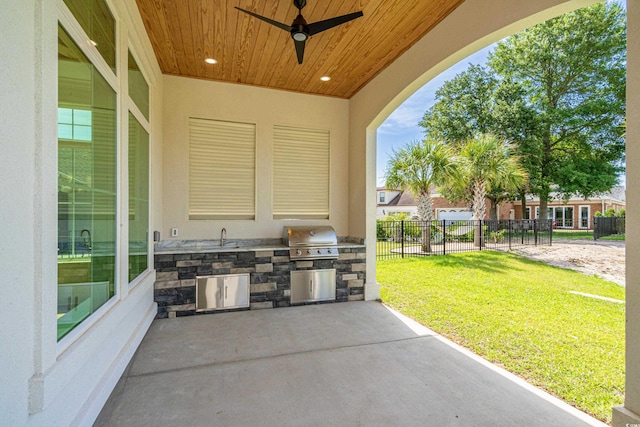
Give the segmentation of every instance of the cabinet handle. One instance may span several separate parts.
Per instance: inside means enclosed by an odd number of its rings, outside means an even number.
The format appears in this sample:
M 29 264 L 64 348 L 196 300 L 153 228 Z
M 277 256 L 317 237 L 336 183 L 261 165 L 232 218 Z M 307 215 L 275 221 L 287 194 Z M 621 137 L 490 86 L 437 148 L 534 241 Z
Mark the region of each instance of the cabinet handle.
M 224 298 L 227 299 L 227 288 L 228 288 L 225 284 L 225 289 Z
M 310 294 L 313 294 L 313 282 L 311 279 L 309 282 L 309 290 Z

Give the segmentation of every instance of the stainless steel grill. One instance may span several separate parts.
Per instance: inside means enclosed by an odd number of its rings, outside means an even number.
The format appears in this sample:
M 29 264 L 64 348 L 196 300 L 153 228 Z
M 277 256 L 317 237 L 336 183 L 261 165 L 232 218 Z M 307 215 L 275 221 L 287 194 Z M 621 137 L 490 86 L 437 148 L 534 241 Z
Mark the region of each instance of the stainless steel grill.
M 283 230 L 283 243 L 289 247 L 290 251 L 290 259 L 294 260 L 307 259 L 338 259 L 339 255 L 337 245 L 337 237 L 334 229 L 330 226 L 285 226 Z

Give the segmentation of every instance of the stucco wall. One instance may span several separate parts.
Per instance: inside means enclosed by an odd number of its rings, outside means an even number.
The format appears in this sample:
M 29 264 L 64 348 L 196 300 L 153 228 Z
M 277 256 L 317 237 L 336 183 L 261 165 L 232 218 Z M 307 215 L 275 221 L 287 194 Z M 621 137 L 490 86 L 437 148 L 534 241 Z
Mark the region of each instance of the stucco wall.
M 626 201 L 626 311 L 626 369 L 625 400 L 624 407 L 616 408 L 613 414 L 613 426 L 618 427 L 640 424 L 640 321 L 638 321 L 640 310 L 640 198 L 637 193 L 640 186 L 640 129 L 640 0 L 627 0 L 627 20 L 628 24 L 627 41 L 627 110 L 626 159 L 627 163 L 626 182 L 628 197 Z
M 626 177 L 628 192 L 631 196 L 627 202 L 627 225 L 626 272 L 627 306 L 626 312 L 627 318 L 627 335 L 626 358 L 627 362 L 626 379 L 626 392 L 625 405 L 636 413 L 640 415 L 640 323 L 637 318 L 640 311 L 640 198 L 637 193 L 640 188 L 640 133 L 640 0 L 628 0 L 628 16 L 629 28 L 628 32 L 627 83 L 627 173 Z
M 226 228 L 228 240 L 251 238 L 281 238 L 283 225 L 298 224 L 331 224 L 339 236 L 348 236 L 348 128 L 349 118 L 348 101 L 334 98 L 301 94 L 255 87 L 170 76 L 164 76 L 164 149 L 163 214 L 162 240 L 171 240 L 170 229 L 176 227 L 180 233 L 176 240 L 205 239 L 220 239 L 220 229 Z M 256 196 L 256 220 L 188 220 L 188 170 L 188 117 L 256 123 Z M 272 220 L 272 177 L 273 125 L 286 125 L 330 131 L 330 219 L 298 221 Z
M 0 129 L 0 145 L 3 158 L 12 160 L 4 163 L 0 171 L 0 198 L 2 205 L 0 209 L 0 227 L 3 243 L 0 247 L 0 275 L 2 282 L 0 297 L 4 303 L 0 316 L 3 326 L 0 330 L 0 340 L 5 348 L 9 344 L 12 351 L 0 351 L 0 410 L 4 422 L 8 425 L 20 425 L 26 420 L 28 397 L 28 382 L 35 362 L 33 339 L 37 326 L 34 314 L 36 307 L 36 291 L 32 281 L 37 272 L 33 262 L 36 249 L 34 243 L 36 231 L 33 222 L 36 211 L 35 201 L 32 195 L 38 178 L 34 163 L 37 147 L 35 99 L 37 95 L 36 78 L 32 60 L 36 57 L 36 36 L 33 31 L 36 26 L 36 1 L 5 3 L 0 19 L 1 34 L 0 51 L 4 63 L 14 65 L 0 67 L 0 78 L 2 93 L 0 100 L 0 112 L 4 122 Z M 6 205 L 11 202 L 11 209 Z

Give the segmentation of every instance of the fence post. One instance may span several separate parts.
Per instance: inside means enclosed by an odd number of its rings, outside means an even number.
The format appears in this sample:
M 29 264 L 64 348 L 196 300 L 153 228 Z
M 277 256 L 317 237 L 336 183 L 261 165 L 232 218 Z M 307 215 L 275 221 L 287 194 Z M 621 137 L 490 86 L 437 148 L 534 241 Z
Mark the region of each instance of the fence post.
M 479 250 L 482 251 L 483 243 L 483 229 L 482 231 L 483 225 L 483 220 L 478 220 L 479 224 Z
M 443 251 L 443 255 L 446 255 L 446 220 L 442 220 L 442 227 Z
M 402 258 L 404 258 L 404 220 L 401 220 L 401 250 Z
M 513 249 L 512 248 L 511 242 L 512 228 L 512 221 L 510 218 L 508 221 L 508 240 L 509 250 Z
M 533 221 L 534 231 L 534 246 L 537 246 L 538 244 L 538 233 L 537 220 L 535 220 Z

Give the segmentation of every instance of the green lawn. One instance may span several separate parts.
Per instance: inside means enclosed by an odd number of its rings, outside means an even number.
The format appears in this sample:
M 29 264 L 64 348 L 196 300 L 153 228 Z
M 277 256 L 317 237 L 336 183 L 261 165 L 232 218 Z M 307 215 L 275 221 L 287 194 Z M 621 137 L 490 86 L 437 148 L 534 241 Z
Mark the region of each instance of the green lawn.
M 419 258 L 397 259 L 377 262 L 377 279 L 381 284 L 381 297 L 385 303 L 458 343 L 605 422 L 611 423 L 611 408 L 624 402 L 624 305 L 572 294 L 568 291 L 575 291 L 617 299 L 624 300 L 624 289 L 616 284 L 568 270 L 553 267 L 512 254 L 489 251 Z
M 624 241 L 626 240 L 626 236 L 624 235 L 612 235 L 608 236 L 600 237 L 599 240 L 613 240 Z
M 566 230 L 561 230 L 555 229 L 553 232 L 553 239 L 581 240 L 593 240 L 594 238 L 593 230 L 570 231 Z M 600 237 L 599 240 L 620 240 L 625 241 L 625 235 L 612 235 L 608 236 Z

